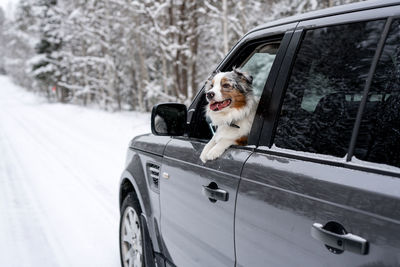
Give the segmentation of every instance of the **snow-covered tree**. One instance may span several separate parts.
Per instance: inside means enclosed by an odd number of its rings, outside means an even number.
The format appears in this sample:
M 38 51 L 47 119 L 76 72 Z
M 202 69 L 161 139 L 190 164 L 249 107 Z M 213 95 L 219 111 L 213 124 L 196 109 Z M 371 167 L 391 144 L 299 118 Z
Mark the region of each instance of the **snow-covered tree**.
M 33 80 L 29 74 L 29 64 L 27 64 L 28 60 L 35 55 L 34 47 L 37 39 L 37 19 L 35 15 L 34 5 L 32 0 L 20 0 L 19 4 L 17 5 L 13 21 L 6 21 L 4 34 L 5 40 L 5 49 L 7 52 L 4 58 L 4 66 L 7 73 L 18 84 L 23 86 L 29 90 L 35 90 L 35 85 Z
M 6 40 L 4 35 L 6 20 L 3 9 L 0 6 L 0 74 L 5 74 L 5 68 L 4 64 L 6 51 L 5 46 L 5 44 Z
M 63 19 L 61 10 L 57 5 L 57 0 L 37 0 L 35 6 L 37 10 L 38 30 L 40 40 L 35 46 L 35 50 L 37 54 L 35 57 L 31 58 L 29 62 L 32 68 L 32 76 L 39 81 L 38 85 L 43 93 L 44 91 L 50 99 L 57 89 L 57 84 L 61 75 L 61 67 L 60 65 L 61 57 L 59 52 L 62 46 L 61 22 Z M 66 100 L 66 94 L 61 91 L 59 95 L 59 100 L 63 102 Z M 60 87 L 59 90 L 63 90 Z
M 40 92 L 45 92 L 48 97 L 64 102 L 71 102 L 83 105 L 94 104 L 108 110 L 130 109 L 148 111 L 156 103 L 162 101 L 174 101 L 189 103 L 210 73 L 238 40 L 248 31 L 257 25 L 289 15 L 346 3 L 353 2 L 358 0 L 327 0 L 323 1 L 309 0 L 236 0 L 206 0 L 202 1 L 162 0 L 147 1 L 139 0 L 20 0 L 14 20 L 5 25 L 7 52 L 4 62 L 4 68 L 19 83 Z
M 324 1 L 318 0 L 279 0 L 274 3 L 271 8 L 272 12 L 271 17 L 273 19 L 289 16 L 314 10 L 346 4 L 361 1 L 359 0 L 322 0 Z

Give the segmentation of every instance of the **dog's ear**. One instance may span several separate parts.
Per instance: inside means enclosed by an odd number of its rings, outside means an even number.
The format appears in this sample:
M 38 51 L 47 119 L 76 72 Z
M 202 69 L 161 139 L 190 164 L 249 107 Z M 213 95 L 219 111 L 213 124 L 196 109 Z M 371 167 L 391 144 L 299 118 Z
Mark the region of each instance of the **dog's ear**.
M 241 70 L 235 67 L 233 67 L 233 72 L 237 75 L 243 80 L 245 80 L 248 84 L 252 84 L 253 80 L 253 77 L 249 74 L 248 73 Z
M 215 75 L 219 73 L 219 71 L 214 70 L 210 75 L 205 82 L 205 86 L 206 90 L 211 87 L 212 81 L 215 76 Z

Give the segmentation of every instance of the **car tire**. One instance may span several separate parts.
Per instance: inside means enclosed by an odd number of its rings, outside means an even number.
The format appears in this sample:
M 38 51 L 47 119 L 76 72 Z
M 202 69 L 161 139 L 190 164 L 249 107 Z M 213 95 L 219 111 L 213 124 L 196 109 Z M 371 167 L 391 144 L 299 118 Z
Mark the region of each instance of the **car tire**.
M 119 233 L 120 256 L 121 262 L 121 266 L 126 267 L 144 267 L 144 257 L 143 234 L 142 227 L 140 219 L 141 211 L 138 201 L 133 193 L 129 193 L 125 198 L 122 204 L 121 211 Z

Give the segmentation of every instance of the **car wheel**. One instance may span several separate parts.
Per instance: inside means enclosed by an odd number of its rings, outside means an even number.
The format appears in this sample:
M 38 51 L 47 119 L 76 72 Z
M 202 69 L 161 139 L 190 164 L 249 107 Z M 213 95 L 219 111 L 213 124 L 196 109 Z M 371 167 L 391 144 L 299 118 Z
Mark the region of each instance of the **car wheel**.
M 120 238 L 120 251 L 121 263 L 123 267 L 144 267 L 143 253 L 143 249 L 142 228 L 140 220 L 141 210 L 138 201 L 135 199 L 133 194 L 128 194 L 126 198 L 124 199 L 121 210 L 120 227 L 119 240 Z

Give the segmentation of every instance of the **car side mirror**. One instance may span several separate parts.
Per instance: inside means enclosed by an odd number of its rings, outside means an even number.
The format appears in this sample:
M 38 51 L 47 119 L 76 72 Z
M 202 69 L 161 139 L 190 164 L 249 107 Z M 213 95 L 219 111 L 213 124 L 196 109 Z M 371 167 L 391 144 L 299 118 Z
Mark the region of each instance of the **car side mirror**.
M 154 135 L 167 136 L 180 136 L 184 135 L 186 127 L 187 109 L 185 105 L 177 103 L 162 103 L 164 104 L 159 104 L 153 107 L 152 111 L 151 122 L 151 130 Z

